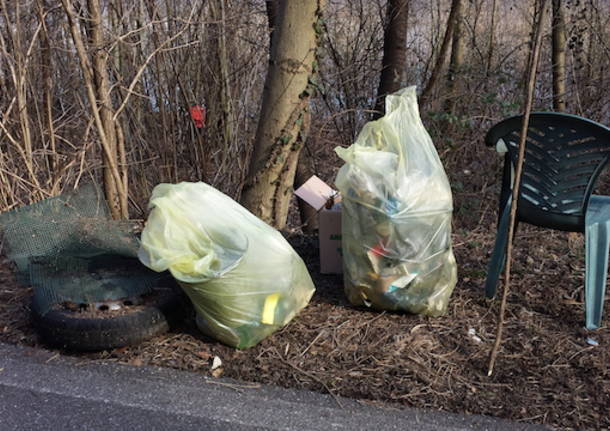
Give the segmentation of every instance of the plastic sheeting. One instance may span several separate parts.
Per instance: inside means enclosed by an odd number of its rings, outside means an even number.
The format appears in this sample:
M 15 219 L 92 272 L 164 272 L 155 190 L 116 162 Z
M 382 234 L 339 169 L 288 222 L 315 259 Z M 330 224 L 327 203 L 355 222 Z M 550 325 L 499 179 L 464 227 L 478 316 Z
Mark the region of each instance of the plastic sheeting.
M 409 87 L 386 97 L 386 116 L 366 124 L 354 144 L 347 148 L 337 148 L 336 152 L 345 162 L 337 174 L 336 184 L 343 197 L 342 235 L 345 291 L 351 303 L 386 310 L 401 310 L 435 316 L 444 314 L 457 280 L 456 264 L 451 245 L 452 196 L 448 180 L 431 139 L 420 119 L 414 87 Z
M 254 345 L 290 321 L 309 301 L 315 289 L 304 263 L 279 232 L 272 228 L 227 196 L 205 183 L 183 183 L 177 185 L 161 184 L 154 188 L 149 205 L 152 209 L 142 235 L 139 257 L 143 264 L 156 271 L 169 270 L 192 301 L 198 315 L 197 324 L 202 332 L 233 347 L 246 348 Z

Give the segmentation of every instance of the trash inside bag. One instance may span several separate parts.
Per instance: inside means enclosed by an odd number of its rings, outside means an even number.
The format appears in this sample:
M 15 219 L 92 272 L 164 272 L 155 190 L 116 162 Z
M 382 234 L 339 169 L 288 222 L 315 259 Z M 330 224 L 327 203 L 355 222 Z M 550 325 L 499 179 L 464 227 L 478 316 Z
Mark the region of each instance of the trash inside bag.
M 386 97 L 386 116 L 366 124 L 354 144 L 347 148 L 336 148 L 336 152 L 345 162 L 337 174 L 336 184 L 343 197 L 342 238 L 345 291 L 351 303 L 386 310 L 400 310 L 434 316 L 444 315 L 457 280 L 456 264 L 451 245 L 452 196 L 448 180 L 431 139 L 420 119 L 414 87 L 409 87 Z
M 280 233 L 256 217 L 230 198 L 207 184 L 184 182 L 176 185 L 160 183 L 153 191 L 149 204 L 152 209 L 143 232 L 138 256 L 144 265 L 156 271 L 169 270 L 192 301 L 197 313 L 197 325 L 202 332 L 230 346 L 244 348 L 253 346 L 290 321 L 309 301 L 315 289 L 304 263 Z

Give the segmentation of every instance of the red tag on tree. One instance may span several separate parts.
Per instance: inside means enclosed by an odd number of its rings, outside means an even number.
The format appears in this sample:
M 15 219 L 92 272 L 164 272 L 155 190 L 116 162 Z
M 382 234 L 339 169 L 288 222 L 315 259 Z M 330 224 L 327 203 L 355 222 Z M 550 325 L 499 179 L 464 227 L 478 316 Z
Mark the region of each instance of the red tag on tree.
M 194 123 L 196 128 L 200 129 L 204 127 L 206 116 L 206 109 L 203 107 L 199 105 L 195 105 L 190 108 L 190 111 L 191 117 Z

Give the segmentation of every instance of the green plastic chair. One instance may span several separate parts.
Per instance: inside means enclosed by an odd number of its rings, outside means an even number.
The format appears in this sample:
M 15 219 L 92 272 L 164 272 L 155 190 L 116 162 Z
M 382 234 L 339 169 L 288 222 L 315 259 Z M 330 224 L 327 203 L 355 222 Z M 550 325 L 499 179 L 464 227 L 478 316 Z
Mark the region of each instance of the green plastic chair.
M 600 327 L 603 309 L 610 240 L 610 196 L 592 195 L 595 182 L 610 158 L 610 128 L 575 115 L 539 112 L 531 114 L 529 125 L 516 222 L 520 221 L 539 226 L 570 232 L 583 232 L 585 236 L 586 257 L 585 300 L 586 329 L 596 329 Z M 489 130 L 485 138 L 486 146 L 494 146 L 501 152 L 505 152 L 497 237 L 489 264 L 485 290 L 487 297 L 492 298 L 495 294 L 498 280 L 505 264 L 514 167 L 517 161 L 520 132 L 522 125 L 522 116 L 516 116 L 502 121 Z

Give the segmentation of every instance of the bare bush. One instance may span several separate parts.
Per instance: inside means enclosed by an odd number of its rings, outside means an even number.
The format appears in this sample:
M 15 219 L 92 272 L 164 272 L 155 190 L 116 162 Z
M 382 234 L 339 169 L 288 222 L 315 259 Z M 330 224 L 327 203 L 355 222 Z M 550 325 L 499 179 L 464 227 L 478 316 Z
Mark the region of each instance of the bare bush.
M 214 0 L 203 2 L 141 0 L 136 2 L 101 0 L 101 43 L 92 45 L 85 0 L 72 0 L 80 33 L 90 58 L 101 51 L 107 57 L 108 101 L 126 152 L 117 162 L 129 180 L 130 215 L 142 218 L 147 197 L 155 183 L 202 179 L 235 197 L 240 195 L 250 157 L 268 62 L 269 31 L 264 0 Z M 0 1 L 0 210 L 6 210 L 51 196 L 91 178 L 101 182 L 103 167 L 109 163 L 102 158 L 100 131 L 94 119 L 82 69 L 64 9 L 56 2 L 33 0 L 16 2 Z M 432 89 L 422 112 L 459 196 L 484 191 L 486 181 L 465 176 L 464 172 L 485 172 L 496 161 L 482 150 L 481 136 L 488 127 L 505 116 L 518 113 L 533 12 L 533 2 L 478 0 L 464 2 L 461 27 L 464 47 L 463 62 L 450 78 L 460 86 L 449 87 L 443 78 Z M 331 149 L 337 145 L 350 145 L 364 123 L 369 120 L 376 101 L 381 66 L 386 4 L 385 0 L 363 1 L 329 0 L 325 13 L 316 94 L 312 102 L 312 128 L 305 152 L 313 157 L 316 172 L 330 181 L 338 164 Z M 565 21 L 568 48 L 566 54 L 566 111 L 607 123 L 610 119 L 609 105 L 610 27 L 610 5 L 600 0 L 565 1 Z M 426 87 L 439 53 L 450 8 L 450 0 L 410 0 L 407 27 L 407 65 L 402 84 Z M 545 35 L 534 109 L 549 110 L 553 107 L 551 44 L 551 20 L 545 21 Z M 196 129 L 188 113 L 193 105 L 206 105 L 207 119 L 204 129 Z M 447 74 L 447 64 L 440 73 Z

